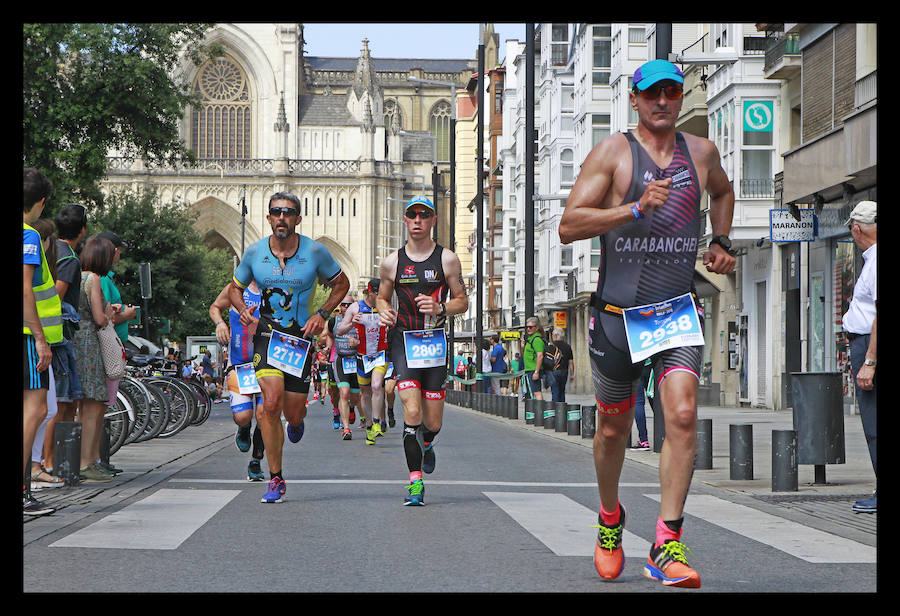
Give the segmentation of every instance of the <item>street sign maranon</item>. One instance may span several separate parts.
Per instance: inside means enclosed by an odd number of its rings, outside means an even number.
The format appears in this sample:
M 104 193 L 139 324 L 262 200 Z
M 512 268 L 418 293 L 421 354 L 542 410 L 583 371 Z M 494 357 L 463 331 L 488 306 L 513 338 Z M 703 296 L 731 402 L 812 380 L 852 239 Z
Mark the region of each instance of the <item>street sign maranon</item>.
M 817 231 L 817 219 L 813 209 L 803 209 L 799 210 L 801 220 L 797 221 L 788 209 L 771 209 L 770 214 L 770 241 L 776 242 L 814 241 Z

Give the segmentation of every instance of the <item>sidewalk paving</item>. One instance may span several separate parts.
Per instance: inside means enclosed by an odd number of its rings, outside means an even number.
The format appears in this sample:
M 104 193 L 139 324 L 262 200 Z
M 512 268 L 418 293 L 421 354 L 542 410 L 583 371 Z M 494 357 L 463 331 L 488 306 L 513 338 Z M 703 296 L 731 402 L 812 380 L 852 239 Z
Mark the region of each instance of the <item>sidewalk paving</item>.
M 727 490 L 737 502 L 751 502 L 757 508 L 805 523 L 812 523 L 822 529 L 874 546 L 877 532 L 877 514 L 856 514 L 850 509 L 854 500 L 869 497 L 875 488 L 875 479 L 859 417 L 855 415 L 844 415 L 845 464 L 826 465 L 825 484 L 816 484 L 813 465 L 798 465 L 798 491 L 772 492 L 772 430 L 793 430 L 792 410 L 776 411 L 761 409 L 704 406 L 699 408 L 699 419 L 712 419 L 712 469 L 693 471 L 692 493 L 705 486 Z M 234 426 L 229 417 L 221 418 L 215 414 L 202 426 L 190 426 L 173 437 L 128 445 L 115 454 L 112 462 L 125 471 L 108 483 L 83 483 L 70 487 L 44 489 L 36 493 L 38 499 L 58 509 L 53 515 L 38 517 L 24 516 L 24 545 L 72 524 L 91 514 L 116 504 L 162 481 L 186 467 L 227 446 L 233 446 Z M 746 423 L 753 424 L 753 480 L 730 480 L 729 425 Z M 524 403 L 519 399 L 518 419 L 510 419 L 455 405 L 448 405 L 463 412 L 474 413 L 517 429 L 525 430 L 592 450 L 592 439 L 525 424 Z M 626 451 L 626 460 L 658 468 L 659 453 L 651 451 Z M 566 402 L 592 406 L 595 402 L 591 396 L 569 394 Z M 653 444 L 653 414 L 649 404 L 646 409 L 649 440 Z M 215 409 L 226 408 L 227 402 L 218 402 Z M 637 443 L 637 432 L 633 430 L 632 442 Z

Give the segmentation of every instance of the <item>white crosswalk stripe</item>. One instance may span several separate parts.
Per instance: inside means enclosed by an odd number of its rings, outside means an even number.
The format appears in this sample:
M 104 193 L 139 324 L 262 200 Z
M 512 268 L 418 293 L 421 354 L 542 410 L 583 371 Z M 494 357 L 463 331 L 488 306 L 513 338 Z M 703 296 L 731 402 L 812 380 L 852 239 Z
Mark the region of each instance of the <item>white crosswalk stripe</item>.
M 189 490 L 161 489 L 155 493 L 53 543 L 49 547 L 104 548 L 173 550 L 178 548 L 184 541 L 241 492 L 237 490 Z
M 876 548 L 809 527 L 798 523 L 745 506 L 707 495 L 688 495 L 684 509 L 686 513 L 804 560 L 813 563 L 877 563 Z M 649 498 L 659 501 L 659 494 L 644 494 Z
M 487 492 L 483 493 L 502 509 L 511 517 L 558 556 L 585 556 L 592 557 L 598 529 L 591 527 L 597 523 L 597 512 L 590 509 L 561 494 L 549 493 Z M 651 547 L 650 543 L 626 529 L 623 533 L 622 545 L 626 557 L 646 557 Z

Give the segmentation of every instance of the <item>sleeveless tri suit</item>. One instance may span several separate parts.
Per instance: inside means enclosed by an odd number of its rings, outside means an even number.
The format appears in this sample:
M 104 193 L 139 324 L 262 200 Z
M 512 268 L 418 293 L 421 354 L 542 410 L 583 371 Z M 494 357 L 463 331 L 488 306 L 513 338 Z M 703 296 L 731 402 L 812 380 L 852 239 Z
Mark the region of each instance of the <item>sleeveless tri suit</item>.
M 389 331 L 389 356 L 393 364 L 397 389 L 420 388 L 426 399 L 443 400 L 446 377 L 446 342 L 443 351 L 443 360 L 440 366 L 421 368 L 409 367 L 405 332 L 420 332 L 444 334 L 445 315 L 436 316 L 420 313 L 414 298 L 421 294 L 430 296 L 438 302 L 445 303 L 449 295 L 449 290 L 442 265 L 443 246 L 436 245 L 432 253 L 423 261 L 414 261 L 409 258 L 404 247 L 399 250 L 394 288 L 398 301 L 397 322 Z
M 672 177 L 669 196 L 664 206 L 600 235 L 601 257 L 597 289 L 592 302 L 594 306 L 589 323 L 590 352 L 593 384 L 599 412 L 615 415 L 626 411 L 634 406 L 636 383 L 640 377 L 644 361 L 632 363 L 622 317 L 622 309 L 665 301 L 693 290 L 694 269 L 703 220 L 700 205 L 702 191 L 696 170 L 682 134 L 676 132 L 674 156 L 666 169 L 660 169 L 631 133 L 625 133 L 633 161 L 631 182 L 624 203 L 639 200 L 650 181 Z M 672 371 L 680 370 L 692 372 L 699 378 L 703 346 L 683 346 L 660 352 L 651 357 L 657 386 Z M 702 327 L 703 315 L 698 303 L 697 312 Z

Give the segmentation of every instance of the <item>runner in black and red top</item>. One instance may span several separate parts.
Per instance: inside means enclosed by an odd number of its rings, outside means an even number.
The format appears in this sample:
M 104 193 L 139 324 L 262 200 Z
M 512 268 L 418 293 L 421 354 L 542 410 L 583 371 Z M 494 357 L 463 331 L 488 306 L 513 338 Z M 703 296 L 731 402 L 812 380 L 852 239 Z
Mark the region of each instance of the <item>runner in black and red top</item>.
M 705 228 L 700 198 L 705 191 L 709 197 L 709 216 L 713 237 L 702 259 L 708 270 L 720 274 L 733 273 L 735 262 L 728 237 L 732 222 L 734 193 L 715 146 L 710 140 L 675 131 L 683 96 L 683 74 L 677 66 L 665 60 L 650 60 L 635 71 L 630 101 L 640 120 L 634 131 L 605 138 L 590 152 L 568 197 L 558 231 L 563 243 L 600 236 L 603 254 L 594 308 L 589 324 L 591 364 L 598 415 L 593 447 L 601 506 L 594 555 L 595 568 L 603 579 L 614 579 L 624 571 L 625 561 L 621 544 L 626 512 L 618 500 L 618 484 L 634 414 L 635 393 L 643 367 L 642 355 L 647 351 L 655 369 L 655 383 L 665 420 L 666 436 L 660 456 L 661 497 L 656 536 L 642 574 L 669 586 L 700 587 L 700 575 L 688 565 L 681 537 L 684 504 L 690 487 L 696 443 L 697 393 L 702 346 L 696 346 L 696 338 L 668 339 L 669 346 L 652 346 L 657 333 L 673 336 L 679 332 L 654 326 L 647 317 L 678 307 L 678 320 L 665 321 L 692 333 L 702 328 L 690 295 L 699 239 Z
M 409 237 L 405 246 L 382 260 L 380 267 L 381 284 L 377 298 L 377 308 L 383 325 L 391 327 L 389 339 L 389 355 L 394 367 L 398 392 L 404 409 L 404 446 L 410 477 L 410 483 L 404 505 L 424 505 L 424 487 L 421 474 L 433 472 L 435 464 L 434 439 L 442 426 L 447 357 L 447 345 L 444 323 L 449 315 L 465 313 L 468 308 L 459 259 L 454 252 L 437 244 L 432 238 L 432 229 L 437 222 L 435 205 L 428 199 L 419 195 L 407 203 L 404 218 Z M 391 308 L 391 300 L 395 290 L 398 298 L 398 311 Z

